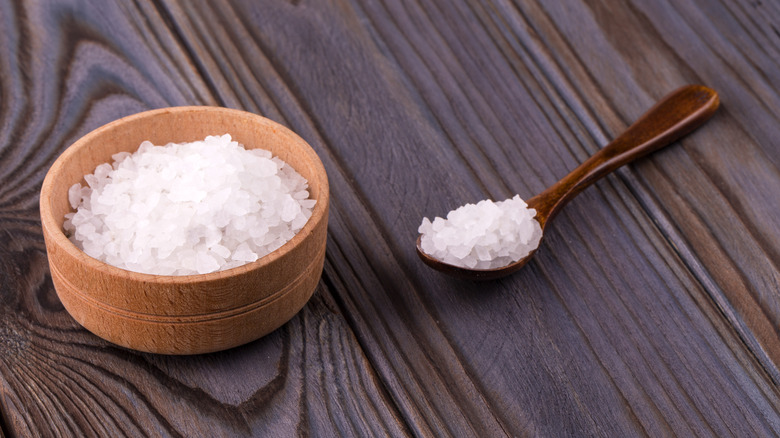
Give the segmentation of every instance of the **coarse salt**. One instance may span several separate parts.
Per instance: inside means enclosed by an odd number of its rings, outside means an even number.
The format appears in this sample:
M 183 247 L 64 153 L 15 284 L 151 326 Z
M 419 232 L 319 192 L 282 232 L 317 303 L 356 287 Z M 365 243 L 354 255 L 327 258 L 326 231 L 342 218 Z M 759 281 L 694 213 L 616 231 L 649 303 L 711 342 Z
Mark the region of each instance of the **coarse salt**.
M 493 269 L 502 267 L 519 260 L 525 257 L 538 247 L 542 234 L 541 227 L 535 217 L 536 211 L 530 208 L 518 195 L 504 201 L 494 202 L 490 200 L 484 200 L 474 204 L 467 204 L 447 213 L 447 220 L 437 216 L 432 223 L 428 218 L 424 218 L 418 230 L 421 235 L 421 248 L 423 252 L 447 264 L 472 269 Z
M 75 245 L 94 258 L 126 270 L 159 275 L 182 275 L 203 274 L 237 267 L 256 260 L 281 247 L 304 227 L 317 200 L 309 199 L 308 182 L 290 166 L 264 149 L 246 149 L 226 134 L 195 142 L 157 146 L 144 141 L 135 153 L 119 153 L 112 156 L 114 163 L 98 165 L 93 174 L 85 175 L 86 187 L 76 184 L 68 190 L 68 199 L 75 212 L 66 214 L 64 228 Z

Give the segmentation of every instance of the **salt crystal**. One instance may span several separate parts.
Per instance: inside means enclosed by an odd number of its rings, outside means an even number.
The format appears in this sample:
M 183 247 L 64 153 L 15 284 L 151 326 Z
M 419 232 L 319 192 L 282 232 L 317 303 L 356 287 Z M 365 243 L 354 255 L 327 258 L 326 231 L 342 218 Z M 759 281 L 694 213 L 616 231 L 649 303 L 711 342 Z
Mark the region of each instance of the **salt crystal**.
M 475 249 L 477 257 L 478 260 L 483 261 L 489 261 L 493 258 L 491 254 L 490 255 L 490 250 L 486 247 L 481 245 L 477 245 L 474 249 Z
M 235 251 L 232 255 L 233 260 L 247 262 L 255 261 L 258 257 L 250 248 L 246 242 L 239 244 Z
M 114 163 L 98 165 L 94 174 L 84 176 L 88 187 L 77 184 L 68 190 L 68 200 L 76 211 L 66 214 L 63 228 L 77 246 L 94 257 L 124 269 L 160 275 L 189 275 L 233 268 L 255 260 L 279 248 L 292 238 L 307 222 L 317 201 L 309 198 L 307 181 L 292 168 L 270 152 L 262 149 L 246 150 L 228 135 L 206 137 L 204 141 L 158 146 L 144 141 L 136 153 L 121 152 L 113 155 Z
M 289 195 L 284 198 L 282 205 L 282 209 L 280 215 L 282 220 L 288 222 L 293 221 L 300 211 L 301 209 L 300 203 L 290 196 Z
M 109 172 L 110 172 L 114 169 L 113 168 L 110 164 L 106 163 L 104 163 L 100 165 L 95 169 L 94 176 L 99 180 L 101 180 L 106 178 Z
M 68 195 L 68 199 L 70 204 L 72 208 L 76 209 L 81 201 L 82 192 L 81 191 L 81 185 L 77 183 L 69 188 Z
M 91 188 L 95 188 L 100 182 L 100 180 L 93 174 L 88 174 L 90 175 L 85 175 L 85 180 L 89 187 Z
M 227 258 L 231 256 L 231 250 L 224 246 L 219 244 L 215 244 L 210 248 L 212 252 L 213 252 L 223 258 Z
M 534 219 L 537 211 L 527 208 L 527 204 L 518 196 L 495 203 L 487 199 L 476 204 L 467 204 L 449 212 L 446 219 L 437 217 L 432 221 L 425 217 L 418 230 L 421 235 L 421 249 L 427 254 L 448 264 L 474 269 L 493 269 L 502 267 L 525 257 L 537 248 L 542 236 L 542 231 L 538 221 Z
M 220 266 L 218 262 L 211 256 L 206 253 L 201 252 L 196 255 L 196 269 L 198 274 L 204 274 L 216 271 L 218 270 Z
M 119 163 L 129 156 L 132 155 L 128 152 L 120 152 L 112 155 L 112 160 L 114 160 L 113 166 L 115 170 Z
M 305 211 L 309 211 L 313 208 L 316 203 L 316 200 L 310 199 L 303 199 L 295 198 L 298 199 L 303 210 Z M 306 191 L 307 195 L 308 197 L 308 191 L 307 193 Z
M 302 228 L 308 220 L 309 217 L 308 217 L 301 212 L 299 212 L 292 221 L 291 223 L 293 228 Z

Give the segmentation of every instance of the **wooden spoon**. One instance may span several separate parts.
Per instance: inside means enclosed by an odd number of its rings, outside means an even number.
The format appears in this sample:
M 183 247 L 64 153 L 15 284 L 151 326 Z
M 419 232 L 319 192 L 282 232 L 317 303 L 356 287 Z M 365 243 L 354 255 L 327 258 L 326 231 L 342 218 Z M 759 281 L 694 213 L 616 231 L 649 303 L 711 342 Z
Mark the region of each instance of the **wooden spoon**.
M 649 110 L 617 138 L 596 153 L 566 176 L 536 196 L 527 201 L 529 208 L 533 208 L 537 211 L 536 218 L 543 231 L 555 215 L 565 204 L 590 185 L 621 166 L 649 153 L 666 146 L 695 129 L 711 117 L 719 106 L 719 95 L 712 89 L 699 85 L 688 85 L 670 93 Z M 496 279 L 516 272 L 532 258 L 536 249 L 524 258 L 501 268 L 487 269 L 470 269 L 447 264 L 423 252 L 421 246 L 421 237 L 417 238 L 417 252 L 422 261 L 432 268 L 453 276 L 469 279 L 484 280 Z

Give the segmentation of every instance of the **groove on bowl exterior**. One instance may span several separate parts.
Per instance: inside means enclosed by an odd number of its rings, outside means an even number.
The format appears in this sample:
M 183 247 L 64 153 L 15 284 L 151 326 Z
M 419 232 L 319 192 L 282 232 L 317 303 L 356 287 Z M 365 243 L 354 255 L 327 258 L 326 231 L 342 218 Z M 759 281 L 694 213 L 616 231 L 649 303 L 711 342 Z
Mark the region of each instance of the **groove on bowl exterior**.
M 224 350 L 258 339 L 284 324 L 302 308 L 316 289 L 324 264 L 329 202 L 329 187 L 324 167 L 316 154 L 304 140 L 285 127 L 255 114 L 224 108 L 198 106 L 168 108 L 144 112 L 115 121 L 93 131 L 78 140 L 57 159 L 47 174 L 41 190 L 40 204 L 43 230 L 53 282 L 58 295 L 66 309 L 80 324 L 95 334 L 115 344 L 141 351 L 166 354 L 195 354 Z M 88 256 L 67 239 L 62 228 L 65 213 L 71 211 L 66 191 L 76 182 L 84 183 L 83 176 L 93 172 L 97 165 L 111 161 L 111 155 L 121 151 L 134 152 L 144 139 L 158 145 L 201 140 L 208 135 L 221 135 L 226 133 L 248 148 L 265 148 L 290 165 L 309 181 L 310 197 L 317 200 L 310 219 L 294 238 L 272 253 L 254 262 L 232 269 L 208 274 L 185 276 L 161 276 L 132 272 L 109 265 Z

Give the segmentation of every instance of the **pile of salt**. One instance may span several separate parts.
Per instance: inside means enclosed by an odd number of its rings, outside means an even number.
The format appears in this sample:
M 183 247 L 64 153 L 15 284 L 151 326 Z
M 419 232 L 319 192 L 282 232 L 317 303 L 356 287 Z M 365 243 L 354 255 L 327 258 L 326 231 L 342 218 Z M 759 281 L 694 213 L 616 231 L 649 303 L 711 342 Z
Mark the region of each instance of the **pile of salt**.
M 418 230 L 421 235 L 421 249 L 427 254 L 448 264 L 473 269 L 493 269 L 502 267 L 525 257 L 538 247 L 542 234 L 541 226 L 534 218 L 536 210 L 527 208 L 527 204 L 518 196 L 504 201 L 496 202 L 484 200 L 474 204 L 467 204 L 448 213 L 446 220 L 437 216 L 432 223 L 428 218 L 424 218 Z
M 84 176 L 88 187 L 76 184 L 69 189 L 69 201 L 76 212 L 67 214 L 64 228 L 74 243 L 92 257 L 127 270 L 160 275 L 182 275 L 201 274 L 232 268 L 254 261 L 275 250 L 291 239 L 307 223 L 316 200 L 309 199 L 308 182 L 281 159 L 262 149 L 247 150 L 227 135 L 209 136 L 204 141 L 156 146 L 144 141 L 134 154 L 120 153 L 113 156 L 114 164 L 100 164 L 93 174 Z

